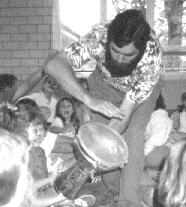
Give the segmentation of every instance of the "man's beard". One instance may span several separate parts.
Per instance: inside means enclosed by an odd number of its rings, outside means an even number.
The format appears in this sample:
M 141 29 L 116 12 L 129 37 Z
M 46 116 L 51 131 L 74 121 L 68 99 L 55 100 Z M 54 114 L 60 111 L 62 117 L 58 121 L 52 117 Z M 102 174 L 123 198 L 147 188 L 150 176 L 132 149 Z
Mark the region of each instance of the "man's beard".
M 115 60 L 112 58 L 109 47 L 106 48 L 105 57 L 105 66 L 106 68 L 110 73 L 112 77 L 123 77 L 131 75 L 133 70 L 136 68 L 138 63 L 140 59 L 140 55 L 139 55 L 135 58 L 129 63 L 119 63 Z

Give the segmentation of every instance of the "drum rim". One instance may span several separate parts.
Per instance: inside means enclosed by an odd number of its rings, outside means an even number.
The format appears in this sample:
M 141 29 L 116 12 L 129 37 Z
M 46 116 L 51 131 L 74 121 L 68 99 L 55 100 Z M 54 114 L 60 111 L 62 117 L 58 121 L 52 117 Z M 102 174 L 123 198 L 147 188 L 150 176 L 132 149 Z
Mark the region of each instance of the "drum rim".
M 128 161 L 128 147 L 125 141 L 121 135 L 117 132 L 108 126 L 102 123 L 94 121 L 90 121 L 85 123 L 79 128 L 77 136 L 78 141 L 78 145 L 80 144 L 82 149 L 86 152 L 82 154 L 86 156 L 85 153 L 87 154 L 88 151 L 88 153 L 93 160 L 95 160 L 95 163 L 103 163 L 103 165 L 109 166 L 110 165 L 114 165 L 110 162 L 104 161 L 99 158 L 93 151 L 89 151 L 89 150 L 85 145 L 83 142 L 80 142 L 81 138 L 80 133 L 82 129 L 91 123 L 91 124 L 96 125 L 94 124 L 101 125 L 111 131 L 118 137 L 119 137 L 122 143 L 125 150 L 126 150 L 124 159 L 117 162 L 117 164 L 117 166 L 122 168 Z M 117 168 L 116 166 L 116 165 L 111 167 L 112 168 Z M 100 165 L 98 164 L 98 168 L 99 168 Z M 78 150 L 82 151 L 81 149 Z M 116 163 L 115 161 L 114 163 Z M 79 146 L 78 147 L 79 149 Z

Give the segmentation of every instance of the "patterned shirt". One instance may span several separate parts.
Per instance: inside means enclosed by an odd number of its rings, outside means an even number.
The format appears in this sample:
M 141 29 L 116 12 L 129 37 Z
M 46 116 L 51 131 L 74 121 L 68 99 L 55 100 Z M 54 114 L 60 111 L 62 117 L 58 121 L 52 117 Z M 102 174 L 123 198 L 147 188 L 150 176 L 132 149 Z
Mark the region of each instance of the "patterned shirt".
M 137 66 L 135 70 L 133 70 L 131 75 L 123 77 L 112 77 L 109 71 L 105 68 L 104 64 L 105 58 L 105 47 L 107 35 L 107 31 L 108 25 L 99 24 L 99 25 L 94 26 L 92 30 L 84 37 L 78 42 L 73 43 L 65 50 L 72 64 L 72 67 L 77 70 L 94 70 L 98 66 L 102 74 L 103 80 L 113 87 L 122 92 L 126 93 L 126 99 L 139 103 L 140 103 L 147 99 L 150 95 L 154 87 L 157 83 L 160 77 L 162 69 L 161 62 L 162 51 L 159 43 L 155 36 L 155 32 L 151 31 L 150 38 L 146 45 L 146 49 L 143 56 Z

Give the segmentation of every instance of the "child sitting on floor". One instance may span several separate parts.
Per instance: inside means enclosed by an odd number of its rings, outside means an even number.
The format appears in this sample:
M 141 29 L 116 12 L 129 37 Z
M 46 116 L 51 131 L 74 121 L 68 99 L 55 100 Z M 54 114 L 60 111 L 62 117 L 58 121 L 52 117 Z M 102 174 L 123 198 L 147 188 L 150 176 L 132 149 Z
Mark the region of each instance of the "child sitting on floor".
M 51 175 L 47 175 L 47 170 L 46 166 L 46 159 L 44 156 L 44 150 L 38 150 L 34 149 L 39 156 L 35 162 L 32 166 L 28 172 L 28 177 L 24 177 L 25 179 L 25 184 L 27 179 L 30 181 L 26 187 L 24 198 L 22 200 L 23 204 L 18 205 L 16 206 L 32 207 L 39 206 L 43 207 L 52 205 L 57 203 L 63 206 L 66 205 L 70 205 L 74 203 L 74 202 L 66 198 L 61 194 L 57 194 L 54 190 L 47 194 L 41 195 L 40 193 L 43 188 L 46 184 L 52 184 L 55 177 L 55 172 Z M 37 122 L 39 124 L 42 122 L 39 122 L 40 116 L 36 111 L 28 113 L 29 112 L 21 113 L 17 113 L 14 107 L 6 107 L 6 106 L 0 109 L 0 126 L 8 131 L 8 136 L 12 132 L 18 132 L 26 136 L 21 139 L 25 139 L 25 142 L 29 143 L 30 140 L 30 145 L 27 149 L 31 157 L 28 158 L 28 167 L 31 160 L 35 157 L 36 158 L 36 154 L 33 155 L 34 157 L 32 157 L 32 153 L 33 148 L 40 149 L 38 145 L 42 139 L 42 133 L 37 133 L 37 128 L 33 128 Z M 35 138 L 34 134 L 37 134 L 37 139 Z M 16 153 L 13 155 L 17 157 Z M 24 186 L 19 186 L 20 188 Z M 3 121 L 6 120 L 6 123 Z M 16 205 L 16 203 L 12 203 Z M 37 121 L 36 116 L 38 119 Z M 10 158 L 13 159 L 14 157 Z
M 56 106 L 56 117 L 50 128 L 51 132 L 55 133 L 59 133 L 74 138 L 77 131 L 79 127 L 80 123 L 79 119 L 77 115 L 75 105 L 71 98 L 66 97 L 62 97 L 58 102 Z

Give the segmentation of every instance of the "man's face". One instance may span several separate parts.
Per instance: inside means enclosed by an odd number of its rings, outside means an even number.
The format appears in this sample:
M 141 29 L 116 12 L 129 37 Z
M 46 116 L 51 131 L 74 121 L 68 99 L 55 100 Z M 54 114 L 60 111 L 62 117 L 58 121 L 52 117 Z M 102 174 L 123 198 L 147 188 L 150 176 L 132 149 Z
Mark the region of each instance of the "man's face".
M 139 50 L 136 48 L 135 47 L 133 43 L 130 43 L 121 48 L 117 47 L 115 43 L 113 42 L 111 42 L 110 45 L 110 51 L 112 59 L 117 63 L 115 64 L 123 65 L 130 64 L 130 62 L 134 60 L 138 55 L 139 54 Z
M 110 42 L 109 47 L 109 51 L 107 51 L 110 57 L 107 63 L 108 68 L 112 75 L 113 73 L 114 75 L 119 77 L 128 75 L 131 73 L 131 69 L 133 69 L 136 65 L 136 60 L 139 54 L 139 50 L 135 47 L 133 43 L 129 43 L 125 45 L 121 48 L 117 46 L 114 42 Z

